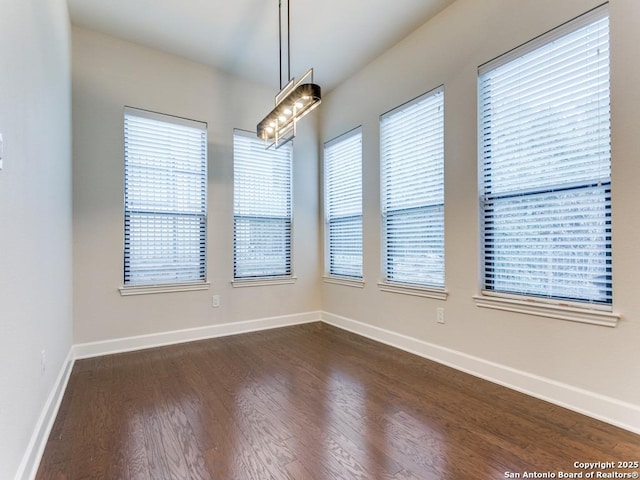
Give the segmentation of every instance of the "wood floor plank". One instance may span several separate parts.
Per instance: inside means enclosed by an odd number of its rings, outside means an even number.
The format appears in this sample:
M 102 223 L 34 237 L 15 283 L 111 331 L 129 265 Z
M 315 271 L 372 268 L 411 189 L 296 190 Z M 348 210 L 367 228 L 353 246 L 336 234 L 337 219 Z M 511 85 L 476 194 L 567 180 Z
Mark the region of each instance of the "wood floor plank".
M 640 436 L 334 327 L 316 323 L 83 360 L 75 364 L 37 474 L 37 480 L 121 479 L 126 480 L 190 479 L 197 480 L 352 480 L 505 479 L 505 472 L 573 471 L 573 461 L 636 460 L 640 457 Z
M 398 472 L 401 467 L 362 435 L 364 426 L 363 413 L 367 408 L 368 399 L 364 396 L 356 394 L 357 386 L 336 371 L 330 372 L 329 379 L 322 366 L 316 371 L 317 364 L 302 362 L 305 374 L 284 385 L 285 390 L 294 386 L 294 404 L 304 407 L 287 412 L 287 418 L 280 421 L 292 421 L 304 432 L 315 432 L 313 439 L 332 446 L 331 452 L 338 452 L 337 462 L 341 456 L 346 463 L 352 463 L 357 471 L 357 464 L 367 464 L 370 471 Z M 323 412 L 323 429 L 318 429 L 317 421 L 307 417 L 304 412 Z M 262 355 L 272 364 L 277 364 L 279 360 L 263 351 Z M 276 356 L 281 354 L 284 366 L 290 360 L 281 350 L 276 349 Z M 308 442 L 304 443 L 305 450 L 317 451 L 316 447 Z M 310 435 L 300 434 L 295 439 L 304 439 Z M 331 397 L 331 402 L 326 402 L 325 397 Z M 352 471 L 351 476 L 358 475 Z

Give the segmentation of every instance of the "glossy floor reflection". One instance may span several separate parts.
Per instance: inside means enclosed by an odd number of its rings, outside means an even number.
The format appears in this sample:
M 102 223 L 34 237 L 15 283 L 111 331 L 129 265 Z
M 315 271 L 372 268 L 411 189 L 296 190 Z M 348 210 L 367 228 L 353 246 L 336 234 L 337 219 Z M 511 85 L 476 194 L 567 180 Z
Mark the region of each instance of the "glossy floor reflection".
M 499 479 L 508 473 L 574 471 L 574 461 L 630 460 L 640 458 L 640 437 L 630 433 L 409 354 L 322 324 L 306 325 L 77 361 L 41 463 L 37 479 L 231 479 L 352 480 Z

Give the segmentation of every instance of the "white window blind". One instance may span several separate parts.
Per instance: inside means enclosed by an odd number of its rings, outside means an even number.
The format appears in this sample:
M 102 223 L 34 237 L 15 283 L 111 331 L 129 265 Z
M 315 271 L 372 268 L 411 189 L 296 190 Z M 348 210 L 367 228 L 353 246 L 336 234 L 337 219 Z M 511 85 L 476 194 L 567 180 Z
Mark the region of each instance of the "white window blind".
M 325 207 L 328 248 L 328 273 L 332 275 L 359 278 L 363 277 L 362 254 L 362 128 L 357 128 L 325 144 L 324 149 L 325 175 Z
M 234 130 L 234 279 L 283 276 L 291 275 L 292 191 L 292 149 L 290 144 L 284 145 L 277 149 L 266 149 L 263 141 L 246 132 Z
M 389 282 L 440 288 L 444 288 L 444 90 L 440 87 L 381 116 L 380 124 L 381 144 L 382 209 L 385 243 L 385 280 Z
M 124 264 L 124 286 L 175 284 L 206 281 L 207 168 L 207 139 L 206 124 L 198 122 L 126 107 L 124 115 L 124 167 L 125 193 Z
M 601 7 L 479 68 L 480 114 L 480 139 L 482 152 L 481 203 L 483 238 L 484 288 L 491 291 L 608 304 L 612 302 L 609 68 L 609 35 L 607 7 Z

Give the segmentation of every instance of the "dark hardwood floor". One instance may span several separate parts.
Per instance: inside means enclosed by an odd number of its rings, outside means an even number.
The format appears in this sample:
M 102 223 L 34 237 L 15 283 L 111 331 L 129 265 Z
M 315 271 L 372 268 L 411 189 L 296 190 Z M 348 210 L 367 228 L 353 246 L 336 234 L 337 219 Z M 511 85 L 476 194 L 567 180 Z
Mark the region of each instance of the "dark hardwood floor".
M 500 479 L 525 472 L 587 472 L 574 467 L 574 462 L 640 461 L 640 436 L 409 354 L 323 324 L 311 324 L 77 361 L 36 476 L 40 480 L 120 479 L 234 479 L 351 480 Z M 608 469 L 629 473 L 640 469 Z

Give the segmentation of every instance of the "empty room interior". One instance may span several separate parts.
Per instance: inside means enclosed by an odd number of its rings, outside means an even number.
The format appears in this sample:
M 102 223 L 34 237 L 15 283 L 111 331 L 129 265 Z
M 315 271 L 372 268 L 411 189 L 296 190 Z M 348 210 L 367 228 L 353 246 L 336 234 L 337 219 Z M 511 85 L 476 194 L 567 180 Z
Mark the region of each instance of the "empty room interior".
M 0 479 L 146 479 L 386 479 L 637 478 L 640 471 L 640 199 L 640 61 L 640 3 L 633 0 L 371 0 L 240 0 L 232 2 L 113 0 L 3 0 L 0 19 Z

